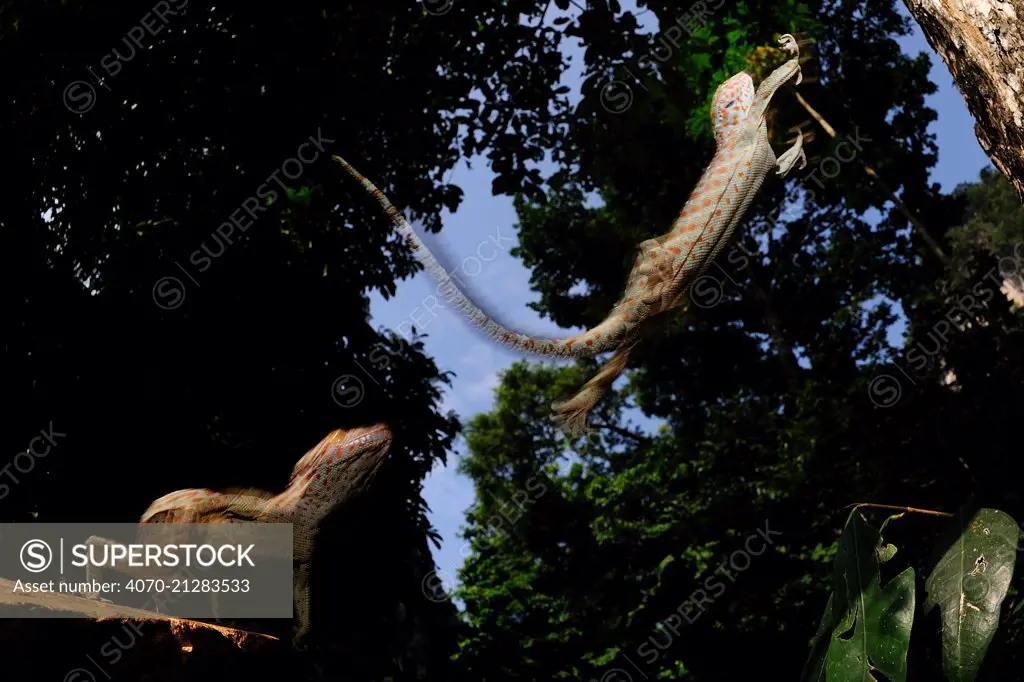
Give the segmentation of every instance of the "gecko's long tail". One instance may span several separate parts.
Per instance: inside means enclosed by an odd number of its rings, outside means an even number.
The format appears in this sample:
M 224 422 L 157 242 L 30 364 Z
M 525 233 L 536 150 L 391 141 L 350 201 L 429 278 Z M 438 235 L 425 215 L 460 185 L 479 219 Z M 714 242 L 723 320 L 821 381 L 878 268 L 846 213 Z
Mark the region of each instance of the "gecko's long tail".
M 378 188 L 341 157 L 335 155 L 331 158 L 340 164 L 377 200 L 397 228 L 399 232 L 412 248 L 415 256 L 431 276 L 441 284 L 444 295 L 473 325 L 481 329 L 491 339 L 513 350 L 549 357 L 586 357 L 617 349 L 622 345 L 624 327 L 613 315 L 594 328 L 570 337 L 548 338 L 524 334 L 501 325 L 489 316 L 462 291 L 405 219 L 402 214 Z

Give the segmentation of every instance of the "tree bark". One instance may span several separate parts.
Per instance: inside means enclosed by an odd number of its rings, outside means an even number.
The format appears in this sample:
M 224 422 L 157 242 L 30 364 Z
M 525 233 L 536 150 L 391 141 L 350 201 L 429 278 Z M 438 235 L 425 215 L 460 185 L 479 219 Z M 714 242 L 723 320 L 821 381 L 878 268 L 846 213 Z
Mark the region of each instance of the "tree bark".
M 921 27 L 930 45 L 944 60 L 960 90 L 975 121 L 975 133 L 983 149 L 995 165 L 1013 184 L 1020 199 L 1024 202 L 1024 0 L 903 0 Z

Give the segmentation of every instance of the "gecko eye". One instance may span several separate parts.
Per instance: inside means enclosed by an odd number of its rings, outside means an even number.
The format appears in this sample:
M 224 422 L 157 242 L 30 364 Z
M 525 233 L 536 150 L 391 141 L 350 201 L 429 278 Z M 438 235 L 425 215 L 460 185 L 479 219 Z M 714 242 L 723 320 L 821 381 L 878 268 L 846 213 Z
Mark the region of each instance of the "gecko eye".
M 735 102 L 734 98 L 733 100 L 731 100 L 723 106 L 723 109 L 727 109 L 731 107 Z

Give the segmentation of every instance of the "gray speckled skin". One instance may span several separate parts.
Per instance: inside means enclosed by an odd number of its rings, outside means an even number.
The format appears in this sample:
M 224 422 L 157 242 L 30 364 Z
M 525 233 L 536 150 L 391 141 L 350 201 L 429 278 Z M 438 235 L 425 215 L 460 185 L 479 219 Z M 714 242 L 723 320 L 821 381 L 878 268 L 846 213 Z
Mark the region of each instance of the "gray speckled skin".
M 765 113 L 775 91 L 796 75 L 798 85 L 801 79 L 796 40 L 787 33 L 779 42 L 794 57 L 770 74 L 755 91 L 750 75 L 742 71 L 717 88 L 712 105 L 717 146 L 715 155 L 669 233 L 639 244 L 640 252 L 629 275 L 623 296 L 603 322 L 591 329 L 565 338 L 545 338 L 517 332 L 498 323 L 459 289 L 442 266 L 383 192 L 341 157 L 333 156 L 381 205 L 426 270 L 445 287 L 450 302 L 491 339 L 511 349 L 544 356 L 565 357 L 590 357 L 610 350 L 617 353 L 571 400 L 555 405 L 554 418 L 559 427 L 573 434 L 585 430 L 587 414 L 624 368 L 629 354 L 639 338 L 642 326 L 649 318 L 679 305 L 687 288 L 708 266 L 714 258 L 732 240 L 736 228 L 771 168 L 784 176 L 798 160 L 806 165 L 801 138 L 777 160 L 767 140 Z

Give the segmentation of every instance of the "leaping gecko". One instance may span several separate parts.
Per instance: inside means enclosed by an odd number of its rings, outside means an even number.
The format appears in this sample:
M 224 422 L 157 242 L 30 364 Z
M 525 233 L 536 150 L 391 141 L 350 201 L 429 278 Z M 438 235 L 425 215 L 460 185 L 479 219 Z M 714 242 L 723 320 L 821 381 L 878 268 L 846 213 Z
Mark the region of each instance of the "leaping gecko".
M 392 440 L 391 431 L 384 423 L 347 430 L 334 430 L 302 457 L 293 468 L 287 488 L 280 495 L 254 489 L 219 492 L 206 489 L 186 489 L 170 493 L 154 501 L 145 511 L 140 520 L 140 524 L 163 523 L 289 523 L 293 525 L 294 601 L 298 628 L 294 641 L 297 647 L 302 647 L 310 625 L 310 606 L 309 575 L 313 549 L 321 523 L 327 515 L 359 496 L 371 485 L 387 456 Z M 151 577 L 151 569 L 120 565 L 112 569 L 137 577 Z M 85 544 L 100 546 L 118 544 L 94 535 Z M 99 570 L 87 564 L 87 581 L 98 580 Z M 98 600 L 100 595 L 93 593 L 85 595 Z
M 569 337 L 547 338 L 524 334 L 501 325 L 484 312 L 455 283 L 386 195 L 340 156 L 332 155 L 381 205 L 427 272 L 449 290 L 450 302 L 492 339 L 511 349 L 548 357 L 589 357 L 613 350 L 616 354 L 569 400 L 553 406 L 555 424 L 572 435 L 584 431 L 589 412 L 624 369 L 630 352 L 639 339 L 642 326 L 650 318 L 680 305 L 687 286 L 695 281 L 732 240 L 739 223 L 771 169 L 784 178 L 799 160 L 802 169 L 806 164 L 801 134 L 790 148 L 776 159 L 767 137 L 766 112 L 774 92 L 795 76 L 797 85 L 803 80 L 798 60 L 799 50 L 794 36 L 785 33 L 778 43 L 794 56 L 766 77 L 755 91 L 751 75 L 742 71 L 721 84 L 714 94 L 711 110 L 717 151 L 668 233 L 641 243 L 623 295 L 606 318 L 595 327 Z

